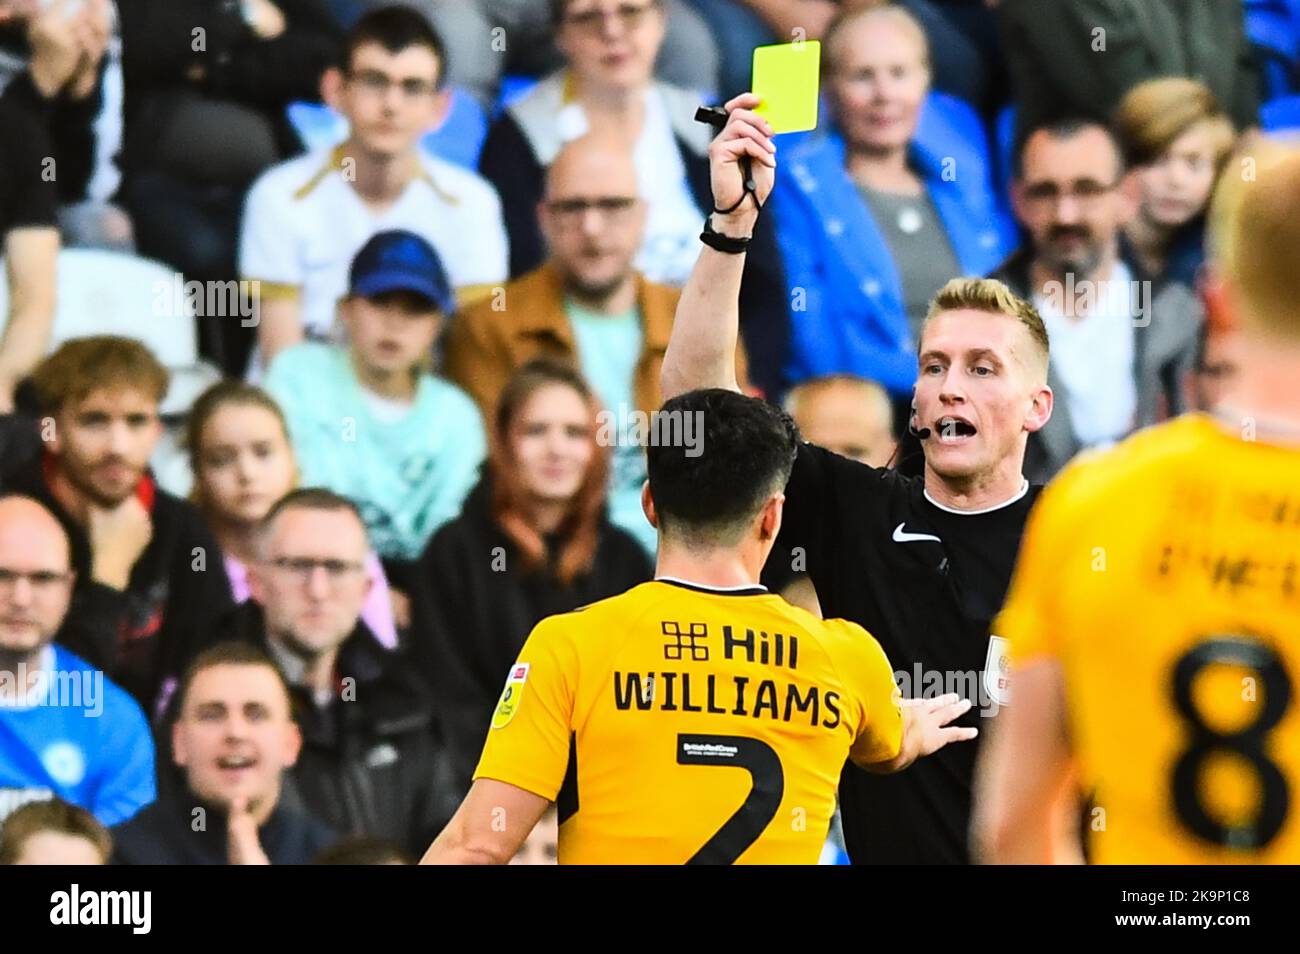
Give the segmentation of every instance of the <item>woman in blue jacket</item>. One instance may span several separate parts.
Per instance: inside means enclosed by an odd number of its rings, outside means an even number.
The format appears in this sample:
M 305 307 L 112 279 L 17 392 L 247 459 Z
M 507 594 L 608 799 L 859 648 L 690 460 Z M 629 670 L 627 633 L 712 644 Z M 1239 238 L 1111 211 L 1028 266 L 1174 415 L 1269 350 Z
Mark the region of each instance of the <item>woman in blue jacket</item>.
M 917 332 L 931 297 L 949 279 L 963 274 L 982 275 L 992 270 L 1014 247 L 1014 226 L 993 192 L 978 123 L 964 129 L 943 114 L 942 103 L 929 102 L 930 72 L 925 34 L 909 13 L 896 7 L 881 7 L 846 17 L 833 28 L 824 45 L 828 92 L 835 119 L 834 127 L 798 145 L 783 161 L 773 205 L 790 291 L 793 339 L 786 377 L 793 383 L 830 373 L 851 373 L 880 382 L 896 396 L 907 397 L 915 381 Z

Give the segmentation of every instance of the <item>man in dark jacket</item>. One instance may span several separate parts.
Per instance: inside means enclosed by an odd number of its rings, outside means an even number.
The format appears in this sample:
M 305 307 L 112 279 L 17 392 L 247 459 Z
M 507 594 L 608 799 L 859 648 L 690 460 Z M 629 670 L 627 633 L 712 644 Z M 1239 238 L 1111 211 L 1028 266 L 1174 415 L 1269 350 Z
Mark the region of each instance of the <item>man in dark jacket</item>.
M 1162 76 L 1191 76 L 1203 80 L 1240 129 L 1256 125 L 1258 109 L 1258 71 L 1245 35 L 1241 0 L 1001 0 L 998 10 L 1017 105 L 1017 141 L 1023 141 L 1025 132 L 1060 116 L 1079 115 L 1106 122 L 1124 94 L 1144 80 Z
M 25 460 L 6 458 L 0 478 L 3 490 L 25 494 L 43 503 L 62 524 L 70 539 L 76 580 L 71 607 L 58 641 L 128 690 L 148 713 L 152 713 L 160 682 L 192 654 L 193 634 L 203 631 L 213 614 L 224 612 L 232 603 L 222 557 L 200 514 L 191 505 L 160 490 L 147 471 L 149 457 L 162 431 L 157 408 L 168 387 L 168 372 L 142 344 L 131 339 L 103 336 L 67 341 L 35 370 L 32 382 L 45 416 L 38 425 L 45 448 Z
M 432 702 L 414 669 L 399 655 L 383 647 L 359 617 L 371 584 L 363 569 L 369 547 L 362 521 L 352 502 L 329 491 L 304 488 L 288 495 L 269 512 L 262 530 L 262 560 L 250 568 L 251 599 L 221 621 L 209 635 L 215 641 L 235 639 L 261 647 L 279 667 L 289 685 L 295 718 L 302 732 L 303 749 L 290 776 L 304 806 L 343 833 L 389 838 L 418 855 L 456 809 L 456 794 L 448 784 L 449 772 L 436 736 Z
M 1063 119 L 1031 131 L 1021 151 L 1012 192 L 1016 213 L 1028 236 L 1025 247 L 991 275 L 1037 306 L 1052 340 L 1048 382 L 1055 395 L 1055 411 L 1045 426 L 1029 437 L 1023 472 L 1033 482 L 1047 483 L 1080 449 L 1106 445 L 1162 418 L 1185 410 L 1184 378 L 1192 366 L 1204 309 L 1186 285 L 1154 281 L 1129 252 L 1121 228 L 1137 207 L 1135 187 L 1114 137 L 1104 125 L 1083 119 Z
M 255 647 L 237 641 L 216 645 L 195 658 L 184 677 L 179 695 L 179 715 L 173 726 L 170 739 L 174 762 L 183 774 L 183 782 L 163 786 L 156 801 L 113 829 L 115 864 L 306 864 L 336 839 L 333 833 L 317 819 L 290 806 L 284 787 L 286 771 L 298 757 L 303 741 L 291 715 L 288 685 L 271 659 Z

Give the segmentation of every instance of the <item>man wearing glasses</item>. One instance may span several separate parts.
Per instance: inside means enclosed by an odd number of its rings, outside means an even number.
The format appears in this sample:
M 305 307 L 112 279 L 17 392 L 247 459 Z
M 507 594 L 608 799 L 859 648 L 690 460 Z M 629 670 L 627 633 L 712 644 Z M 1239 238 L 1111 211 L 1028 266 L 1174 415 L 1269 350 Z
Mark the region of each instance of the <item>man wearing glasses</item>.
M 249 568 L 250 598 L 210 632 L 207 645 L 234 639 L 255 644 L 274 660 L 289 685 L 294 715 L 302 734 L 302 750 L 292 770 L 292 781 L 306 808 L 341 833 L 389 838 L 418 854 L 455 810 L 455 798 L 435 736 L 432 705 L 422 685 L 400 656 L 381 645 L 359 616 L 373 582 L 364 570 L 369 544 L 361 516 L 349 499 L 323 489 L 307 488 L 291 492 L 270 510 L 259 533 L 259 560 Z
M 321 83 L 325 101 L 348 120 L 350 137 L 335 148 L 308 154 L 273 167 L 254 184 L 246 201 L 239 268 L 243 279 L 260 282 L 259 350 L 251 372 L 256 378 L 280 351 L 307 338 L 327 339 L 334 328 L 335 307 L 345 290 L 349 263 L 369 237 L 379 231 L 404 230 L 417 233 L 439 252 L 461 303 L 478 298 L 507 278 L 507 244 L 499 200 L 493 188 L 476 174 L 421 151 L 419 139 L 445 118 L 450 94 L 444 87 L 446 57 L 442 39 L 416 11 L 394 6 L 366 14 L 349 33 L 343 68 L 328 70 Z
M 54 642 L 70 605 L 74 578 L 68 537 L 54 516 L 38 502 L 25 496 L 0 496 L 0 820 L 27 802 L 57 797 L 91 811 L 102 824 L 111 825 L 126 820 L 155 799 L 154 746 L 141 708 L 127 693 L 84 660 Z
M 655 532 L 641 512 L 640 495 L 647 469 L 640 443 L 622 439 L 624 426 L 638 410 L 647 416 L 660 406 L 659 376 L 679 295 L 678 290 L 650 282 L 635 270 L 633 261 L 642 242 L 646 213 L 631 152 L 615 140 L 588 135 L 567 145 L 551 164 L 537 215 L 551 254 L 542 267 L 506 286 L 499 302 L 491 299 L 463 313 L 448 329 L 445 366 L 448 376 L 474 398 L 488 420 L 511 373 L 535 357 L 546 355 L 578 365 L 611 416 L 610 436 L 619 435 L 612 462 L 610 520 L 636 537 L 652 555 L 656 545 Z
M 1184 379 L 1192 364 L 1201 311 L 1184 298 L 1162 298 L 1127 247 L 1121 229 L 1137 211 L 1138 193 L 1114 136 L 1104 125 L 1070 118 L 1032 130 L 1021 148 L 1012 194 L 1016 215 L 1030 237 L 1026 245 L 994 274 L 1021 296 L 1032 300 L 1042 316 L 1053 345 L 1048 381 L 1056 396 L 1057 409 L 1045 427 L 1029 438 L 1024 472 L 1033 482 L 1046 482 L 1081 448 L 1109 446 L 1134 430 L 1182 409 Z

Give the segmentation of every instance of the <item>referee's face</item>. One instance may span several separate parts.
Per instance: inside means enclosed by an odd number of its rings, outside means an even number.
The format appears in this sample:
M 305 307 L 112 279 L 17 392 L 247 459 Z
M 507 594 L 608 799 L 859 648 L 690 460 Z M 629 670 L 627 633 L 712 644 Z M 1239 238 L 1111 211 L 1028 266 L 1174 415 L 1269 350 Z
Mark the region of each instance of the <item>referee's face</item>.
M 1035 379 L 1031 336 L 1018 320 L 1008 316 L 967 309 L 941 313 L 928 322 L 924 330 L 915 395 L 918 428 L 928 428 L 931 434 L 922 441 L 928 467 L 943 479 L 964 480 L 983 477 L 1003 469 L 1021 471 L 1026 433 L 1042 426 L 1041 407 L 1035 407 L 1034 395 L 1042 389 Z

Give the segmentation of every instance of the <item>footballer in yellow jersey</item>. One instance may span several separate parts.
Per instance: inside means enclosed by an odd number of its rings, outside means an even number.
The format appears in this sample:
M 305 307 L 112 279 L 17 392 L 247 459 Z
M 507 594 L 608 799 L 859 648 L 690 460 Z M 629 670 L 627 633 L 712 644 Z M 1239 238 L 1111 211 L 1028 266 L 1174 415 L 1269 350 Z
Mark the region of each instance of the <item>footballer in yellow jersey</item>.
M 841 620 L 823 621 L 769 593 L 755 582 L 779 528 L 784 486 L 794 459 L 798 434 L 785 412 L 730 390 L 688 392 L 667 403 L 661 414 L 700 414 L 704 452 L 694 456 L 677 447 L 650 447 L 645 509 L 660 533 L 659 578 L 584 608 L 545 619 L 530 634 L 506 680 L 469 795 L 423 859 L 427 862 L 507 861 L 551 802 L 559 809 L 559 863 L 816 863 L 826 837 L 841 772 L 848 757 L 874 771 L 895 771 L 950 742 L 974 738 L 976 729 L 947 725 L 972 705 L 952 694 L 923 702 L 901 701 L 886 654 L 865 629 Z
M 903 723 L 890 665 L 879 645 L 856 624 L 820 620 L 759 587 L 716 592 L 682 582 L 659 580 L 538 625 L 522 651 L 498 707 L 475 776 L 507 782 L 556 801 L 560 819 L 559 856 L 563 863 L 713 862 L 816 863 L 826 837 L 841 769 L 848 755 L 865 764 L 888 762 L 899 754 Z
M 1089 792 L 1094 803 L 1087 824 L 1090 859 L 1102 863 L 1300 863 L 1300 433 L 1300 274 L 1293 257 L 1300 244 L 1300 150 L 1261 141 L 1248 146 L 1251 176 L 1236 176 L 1232 161 L 1217 187 L 1212 216 L 1213 271 L 1206 298 L 1215 333 L 1230 335 L 1236 368 L 1213 415 L 1197 414 L 1139 433 L 1112 450 L 1075 463 L 1047 489 L 1030 517 L 1008 600 L 994 626 L 1011 645 L 1013 699 L 982 753 L 973 827 L 981 855 L 992 861 L 1059 861 L 1071 793 Z
M 1049 659 L 1059 665 L 1065 689 L 1065 727 L 1083 790 L 1093 792 L 1089 855 L 1098 863 L 1300 862 L 1300 548 L 1300 451 L 1247 440 L 1213 418 L 1197 414 L 1137 435 L 1116 449 L 1070 467 L 1047 491 L 1030 518 L 1016 574 L 996 631 L 1009 640 L 1016 673 Z

